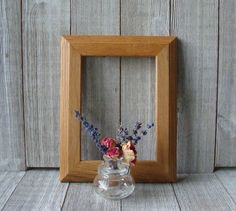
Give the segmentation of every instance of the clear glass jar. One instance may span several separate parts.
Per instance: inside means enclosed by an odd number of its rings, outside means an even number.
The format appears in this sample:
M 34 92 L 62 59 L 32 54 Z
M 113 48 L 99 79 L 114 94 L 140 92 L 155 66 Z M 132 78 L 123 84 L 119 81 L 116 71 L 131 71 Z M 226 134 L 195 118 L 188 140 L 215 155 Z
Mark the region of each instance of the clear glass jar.
M 94 182 L 95 191 L 100 195 L 105 198 L 112 199 L 120 199 L 124 198 L 128 196 L 133 192 L 135 188 L 135 184 L 133 179 L 130 173 L 130 166 L 122 162 L 122 159 L 116 158 L 117 159 L 112 159 L 106 156 L 103 156 L 104 162 L 98 166 L 98 175 L 95 177 Z

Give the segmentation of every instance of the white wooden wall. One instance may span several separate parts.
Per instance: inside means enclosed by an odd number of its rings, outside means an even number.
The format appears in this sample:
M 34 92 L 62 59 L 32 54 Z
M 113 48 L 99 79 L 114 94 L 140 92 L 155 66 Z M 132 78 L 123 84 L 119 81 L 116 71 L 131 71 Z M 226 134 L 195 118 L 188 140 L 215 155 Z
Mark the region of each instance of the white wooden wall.
M 59 120 L 60 36 L 64 34 L 143 35 L 176 35 L 178 39 L 178 160 L 178 172 L 212 172 L 215 167 L 236 166 L 236 35 L 236 2 L 232 0 L 144 0 L 20 0 L 0 0 L 0 7 L 0 170 L 20 170 L 30 167 L 58 167 Z M 153 120 L 154 72 L 154 60 L 150 58 L 86 58 L 83 63 L 84 72 L 83 79 L 83 113 L 106 134 L 115 135 L 116 129 L 121 121 L 130 127 L 137 119 L 145 122 Z M 154 153 L 152 145 L 155 137 L 150 134 L 140 146 L 139 150 L 141 159 L 153 159 Z M 83 148 L 82 153 L 84 159 L 99 158 L 98 154 L 88 138 L 82 133 Z

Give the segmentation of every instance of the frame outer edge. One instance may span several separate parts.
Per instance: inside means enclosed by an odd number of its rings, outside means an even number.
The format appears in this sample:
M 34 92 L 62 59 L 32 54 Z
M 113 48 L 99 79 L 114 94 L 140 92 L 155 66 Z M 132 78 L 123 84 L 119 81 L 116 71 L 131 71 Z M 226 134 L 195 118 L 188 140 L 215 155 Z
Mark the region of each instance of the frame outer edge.
M 177 179 L 177 157 L 176 153 L 177 147 L 177 53 L 176 55 L 177 49 L 177 38 L 175 38 L 169 45 L 169 69 L 170 73 L 169 84 L 170 106 L 169 122 L 170 134 L 169 162 L 170 172 L 170 180 L 174 183 Z
M 60 181 L 65 181 L 69 173 L 68 162 L 67 164 L 68 158 L 68 141 L 67 143 L 68 137 L 68 129 L 69 125 L 68 122 L 69 118 L 68 109 L 68 105 L 65 103 L 69 101 L 69 90 L 68 86 L 69 82 L 69 71 L 70 46 L 69 42 L 63 37 L 61 39 L 61 66 L 60 87 L 60 141 L 59 145 L 60 151 Z
M 71 60 L 71 48 L 73 47 L 71 42 L 70 37 L 64 36 L 61 40 L 61 74 L 60 101 L 60 180 L 63 182 L 67 182 L 71 181 L 76 182 L 90 181 L 90 179 L 85 179 L 82 177 L 74 175 L 73 168 L 71 170 L 70 167 L 71 167 L 69 161 L 69 121 L 70 117 L 69 104 L 69 93 Z M 168 45 L 169 53 L 169 66 L 168 70 L 169 84 L 168 83 L 169 91 L 169 109 L 168 113 L 169 117 L 169 124 L 168 152 L 168 156 L 166 161 L 168 165 L 166 169 L 164 178 L 161 176 L 151 180 L 140 179 L 138 182 L 176 182 L 176 148 L 177 126 L 177 116 L 176 109 L 177 111 L 176 100 L 177 81 L 176 76 L 176 37 L 172 37 Z

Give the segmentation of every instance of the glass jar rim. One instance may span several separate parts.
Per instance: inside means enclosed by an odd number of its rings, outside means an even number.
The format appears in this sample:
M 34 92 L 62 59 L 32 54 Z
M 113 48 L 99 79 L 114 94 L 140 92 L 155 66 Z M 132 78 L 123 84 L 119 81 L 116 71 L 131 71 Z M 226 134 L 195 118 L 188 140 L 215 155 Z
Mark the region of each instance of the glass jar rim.
M 106 155 L 103 155 L 103 159 L 106 161 L 112 160 L 113 161 L 122 161 L 125 159 L 122 157 L 118 157 L 112 158 Z

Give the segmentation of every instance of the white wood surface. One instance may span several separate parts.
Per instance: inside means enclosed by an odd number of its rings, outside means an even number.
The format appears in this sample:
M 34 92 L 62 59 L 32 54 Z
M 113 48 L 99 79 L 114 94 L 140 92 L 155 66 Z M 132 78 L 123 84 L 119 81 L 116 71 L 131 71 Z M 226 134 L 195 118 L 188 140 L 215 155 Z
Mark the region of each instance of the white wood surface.
M 154 58 L 123 58 L 121 60 L 121 121 L 123 125 L 129 127 L 131 132 L 136 122 L 139 121 L 143 122 L 145 127 L 147 123 L 155 122 L 155 62 Z M 121 35 L 169 35 L 169 2 L 158 0 L 159 1 L 148 0 L 144 1 L 140 0 L 121 0 Z M 156 143 L 155 130 L 158 125 L 156 125 L 144 139 L 139 142 L 138 147 L 138 159 L 147 160 L 155 160 L 156 150 Z
M 1 211 L 8 199 L 11 195 L 22 178 L 24 176 L 25 172 L 0 172 L 0 209 Z
M 64 211 L 79 210 L 94 211 L 119 210 L 127 211 L 160 210 L 166 211 L 173 210 L 179 210 L 200 211 L 198 210 L 217 211 L 228 210 L 232 211 L 236 210 L 236 169 L 221 169 L 212 174 L 181 175 L 177 183 L 172 184 L 168 183 L 164 184 L 136 184 L 136 188 L 134 192 L 130 197 L 120 200 L 105 200 L 96 194 L 91 183 L 60 183 L 58 179 L 58 170 L 35 170 L 27 171 L 24 176 L 24 172 L 0 172 L 0 209 L 12 211 L 23 210 L 48 210 L 52 211 L 57 210 L 66 210 Z
M 63 210 L 67 211 L 76 210 L 97 211 L 107 211 L 114 210 L 118 211 L 121 210 L 120 207 L 120 201 L 118 200 L 106 200 L 96 194 L 91 183 L 83 184 L 75 184 L 71 183 L 69 188 L 67 194 L 64 204 L 62 211 Z
M 218 6 L 218 2 L 214 0 L 205 1 L 203 0 L 171 0 L 171 34 L 178 36 L 178 148 L 177 159 L 178 171 L 183 173 L 196 172 L 212 172 L 214 167 L 215 131 L 216 107 L 217 75 L 217 60 Z
M 23 53 L 24 97 L 25 121 L 25 131 L 27 162 L 27 167 L 55 167 L 59 166 L 59 155 L 58 151 L 59 133 L 59 90 L 60 68 L 60 37 L 61 35 L 70 33 L 70 5 L 69 1 L 59 0 L 34 0 L 30 1 L 22 1 L 23 29 Z
M 125 211 L 143 210 L 154 211 L 158 210 L 159 211 L 170 210 L 176 211 L 180 210 L 172 187 L 171 184 L 137 184 L 134 192 L 131 196 L 127 198 L 122 200 L 122 210 Z
M 59 85 L 60 70 L 59 65 L 60 56 L 59 51 L 60 47 L 59 40 L 61 35 L 70 33 L 77 34 L 166 35 L 171 34 L 178 36 L 178 172 L 213 172 L 215 156 L 217 166 L 236 166 L 235 121 L 235 59 L 235 1 L 211 0 L 207 1 L 201 0 L 144 0 L 74 0 L 68 1 L 58 0 L 40 0 L 24 1 L 2 0 L 0 4 L 0 120 L 0 170 L 25 170 L 25 153 L 27 158 L 27 167 L 58 167 Z M 138 120 L 145 122 L 152 121 L 153 113 L 153 106 L 152 100 L 154 93 L 152 88 L 154 84 L 153 59 L 144 58 L 139 61 L 133 58 L 124 58 L 120 60 L 116 58 L 90 58 L 85 61 L 84 87 L 87 91 L 83 94 L 83 102 L 84 112 L 88 119 L 101 129 L 103 134 L 114 136 L 120 119 L 130 127 Z M 154 139 L 153 135 L 145 137 L 144 142 L 140 144 L 139 154 L 141 159 L 154 159 L 153 143 Z M 99 156 L 92 142 L 82 133 L 83 149 L 82 154 L 84 159 L 98 158 Z M 217 62 L 219 66 L 218 88 L 217 84 Z M 217 142 L 215 155 L 215 138 Z M 219 49 L 219 58 L 216 57 Z
M 234 168 L 232 169 L 222 169 L 215 172 L 216 175 L 223 185 L 227 191 L 233 199 L 236 204 L 236 169 Z
M 87 119 L 91 123 L 100 130 L 102 136 L 107 136 L 116 137 L 116 131 L 119 125 L 120 112 L 119 108 L 120 104 L 120 59 L 117 57 L 101 57 L 103 58 L 95 57 L 83 58 L 82 68 L 82 113 Z M 72 34 L 90 34 L 97 35 L 101 34 L 108 35 L 120 35 L 120 16 L 119 9 L 120 5 L 119 0 L 72 0 L 71 25 Z M 82 159 L 99 159 L 101 156 L 90 137 L 86 134 L 84 129 L 82 127 L 81 140 L 81 155 Z
M 0 170 L 25 170 L 24 138 L 23 106 L 22 82 L 21 39 L 21 6 L 20 1 L 10 0 L 2 0 L 0 3 L 0 97 L 1 95 L 0 104 Z
M 182 210 L 196 211 L 203 210 L 216 211 L 221 210 L 219 211 L 228 210 L 236 210 L 236 205 L 230 196 L 214 174 L 205 174 L 201 175 L 191 175 L 181 178 L 178 183 L 173 184 L 174 189 L 177 199 Z
M 216 166 L 221 167 L 225 166 L 228 167 L 232 166 L 236 166 L 236 97 L 235 93 L 236 87 L 236 35 L 235 37 L 236 29 L 236 1 L 232 0 L 225 1 L 221 0 L 220 2 L 219 33 L 219 72 L 218 95 L 218 101 L 217 124 L 217 137 L 216 160 Z
M 6 204 L 3 210 L 15 211 L 19 210 L 23 211 L 36 210 L 59 210 L 61 209 L 68 186 L 68 183 L 63 184 L 59 182 L 59 178 L 58 171 L 48 170 L 38 170 L 34 171 L 32 170 L 27 172 Z

